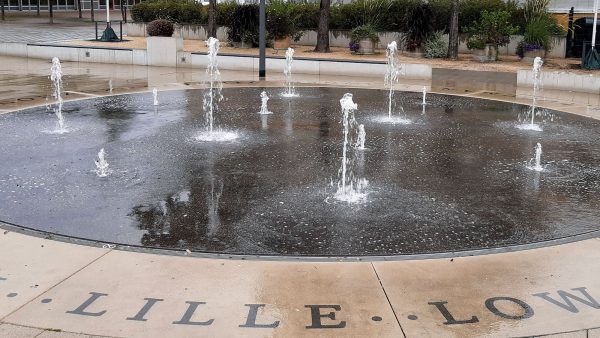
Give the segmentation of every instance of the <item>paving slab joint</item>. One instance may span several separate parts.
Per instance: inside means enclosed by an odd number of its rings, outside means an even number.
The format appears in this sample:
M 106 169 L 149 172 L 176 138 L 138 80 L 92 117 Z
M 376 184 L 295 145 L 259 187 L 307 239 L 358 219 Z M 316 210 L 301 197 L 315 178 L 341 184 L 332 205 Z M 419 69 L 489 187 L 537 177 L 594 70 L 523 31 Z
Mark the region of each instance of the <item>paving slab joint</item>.
M 376 277 L 379 283 L 388 303 L 397 322 L 397 323 L 401 330 L 404 337 L 405 338 L 407 337 L 405 332 L 404 331 L 394 308 L 389 298 L 381 279 L 380 278 L 374 265 L 371 261 L 370 263 L 371 267 L 372 267 Z

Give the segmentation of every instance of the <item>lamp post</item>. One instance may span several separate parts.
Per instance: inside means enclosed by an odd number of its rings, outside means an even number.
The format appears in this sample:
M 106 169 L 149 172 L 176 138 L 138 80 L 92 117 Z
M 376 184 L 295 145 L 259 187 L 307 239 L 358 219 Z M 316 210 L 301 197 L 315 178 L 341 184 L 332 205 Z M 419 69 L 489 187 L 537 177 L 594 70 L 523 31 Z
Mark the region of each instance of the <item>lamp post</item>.
M 591 46 L 592 50 L 594 50 L 596 39 L 597 28 L 598 10 L 598 0 L 595 0 L 593 9 L 594 13 L 593 28 L 592 35 L 592 39 Z
M 106 0 L 106 28 L 103 33 L 100 40 L 103 41 L 107 42 L 112 41 L 121 41 L 112 28 L 110 22 L 110 9 L 109 0 Z
M 266 16 L 265 0 L 260 0 L 259 7 L 259 79 L 264 79 L 266 76 L 266 69 L 265 65 L 266 61 Z
M 598 1 L 600 0 L 595 0 L 593 9 L 594 11 L 594 16 L 592 32 L 592 37 L 591 46 L 590 50 L 585 53 L 582 57 L 582 68 L 587 69 L 600 69 L 600 56 L 595 48 L 596 41 L 598 12 Z M 585 50 L 585 44 L 584 47 Z

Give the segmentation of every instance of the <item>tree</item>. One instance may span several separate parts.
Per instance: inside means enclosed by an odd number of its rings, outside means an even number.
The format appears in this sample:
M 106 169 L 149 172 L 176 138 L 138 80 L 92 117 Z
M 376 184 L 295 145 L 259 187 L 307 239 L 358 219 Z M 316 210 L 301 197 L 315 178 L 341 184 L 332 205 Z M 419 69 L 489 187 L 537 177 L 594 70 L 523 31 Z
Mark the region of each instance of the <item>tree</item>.
M 216 38 L 217 33 L 216 16 L 216 11 L 217 1 L 215 0 L 209 0 L 208 19 L 208 27 L 207 31 L 208 37 L 212 37 Z
M 329 26 L 330 12 L 331 0 L 321 0 L 320 4 L 319 17 L 319 21 L 317 35 L 317 43 L 315 48 L 315 52 L 328 53 L 330 52 L 329 39 Z
M 449 39 L 448 58 L 455 60 L 458 58 L 459 36 L 458 20 L 459 18 L 459 0 L 452 0 L 451 20 L 450 24 L 449 35 Z

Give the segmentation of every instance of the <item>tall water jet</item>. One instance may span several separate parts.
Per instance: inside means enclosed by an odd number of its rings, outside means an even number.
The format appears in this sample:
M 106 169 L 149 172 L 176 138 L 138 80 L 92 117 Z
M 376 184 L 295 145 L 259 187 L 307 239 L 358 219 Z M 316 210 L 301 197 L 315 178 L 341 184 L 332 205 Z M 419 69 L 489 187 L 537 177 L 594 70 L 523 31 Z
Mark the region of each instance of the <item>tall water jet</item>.
M 53 91 L 52 96 L 56 101 L 56 105 L 54 108 L 54 112 L 57 118 L 57 127 L 55 130 L 56 133 L 63 133 L 67 132 L 65 125 L 64 117 L 62 113 L 63 100 L 61 92 L 62 90 L 62 69 L 60 61 L 56 56 L 52 60 L 51 73 L 50 78 L 53 84 Z
M 367 149 L 365 147 L 366 136 L 366 132 L 364 126 L 364 124 L 360 124 L 359 126 L 358 124 L 358 135 L 356 145 L 356 147 L 361 150 Z
M 539 57 L 535 57 L 533 64 L 533 91 L 532 104 L 530 110 L 530 123 L 521 125 L 518 127 L 521 129 L 538 131 L 542 130 L 540 126 L 535 124 L 535 120 L 537 105 L 537 100 L 538 92 L 540 87 L 541 79 L 541 68 L 543 64 L 543 60 Z
M 259 114 L 264 114 L 262 115 L 271 114 L 273 113 L 269 111 L 268 112 L 267 103 L 269 99 L 269 98 L 264 90 L 261 94 L 260 96 L 261 100 L 261 109 L 259 112 Z
M 360 191 L 369 183 L 363 179 L 358 179 L 354 176 L 354 172 L 353 168 L 354 160 L 353 156 L 349 156 L 350 147 L 353 143 L 351 139 L 352 135 L 351 132 L 357 128 L 357 123 L 355 119 L 354 112 L 357 108 L 357 104 L 353 102 L 351 93 L 345 93 L 340 102 L 343 116 L 342 119 L 344 137 L 342 155 L 342 163 L 339 172 L 339 178 L 337 190 L 335 197 L 336 199 L 352 203 L 361 201 L 366 198 L 366 194 Z
M 292 65 L 293 61 L 294 49 L 289 47 L 286 52 L 286 62 L 284 70 L 285 81 L 286 91 L 283 95 L 285 97 L 293 97 L 297 96 L 293 83 L 292 78 Z
M 396 41 L 392 41 L 387 47 L 386 51 L 387 63 L 387 71 L 385 77 L 385 84 L 389 86 L 388 103 L 388 116 L 391 121 L 392 115 L 392 106 L 394 90 L 394 84 L 398 82 L 399 78 L 400 70 L 400 64 L 397 58 L 397 45 Z
M 213 133 L 214 113 L 217 109 L 218 104 L 223 98 L 221 93 L 222 89 L 222 83 L 219 70 L 218 68 L 217 57 L 219 49 L 219 40 L 211 36 L 206 42 L 208 49 L 208 62 L 206 71 L 208 78 L 206 85 L 207 86 L 207 90 L 204 95 L 203 104 L 203 108 L 205 113 L 206 123 L 206 128 L 209 133 Z
M 105 151 L 103 147 L 99 152 L 96 159 L 95 160 L 96 169 L 96 173 L 98 177 L 106 177 L 108 176 L 110 172 L 109 168 L 109 164 L 106 160 L 105 155 Z
M 219 49 L 219 42 L 216 38 L 210 37 L 206 42 L 208 49 L 207 57 L 208 59 L 206 71 L 208 78 L 204 85 L 206 89 L 203 98 L 203 109 L 205 116 L 205 131 L 194 138 L 199 141 L 218 142 L 224 142 L 233 140 L 237 138 L 238 133 L 220 130 L 215 130 L 214 125 L 214 115 L 218 108 L 219 102 L 223 99 L 222 92 L 223 85 L 218 67 L 217 57 Z
M 531 112 L 531 124 L 532 128 L 535 124 L 534 123 L 537 103 L 537 96 L 540 85 L 541 79 L 541 68 L 543 64 L 543 60 L 539 57 L 535 57 L 533 65 L 533 73 L 534 79 L 533 94 Z
M 156 88 L 154 88 L 152 92 L 153 94 L 153 104 L 154 106 L 158 106 L 159 105 L 158 98 L 158 92 Z
M 422 92 L 423 93 L 422 98 L 422 104 L 423 106 L 426 105 L 426 98 L 427 92 L 427 88 L 428 87 L 424 86 Z
M 535 154 L 533 158 L 529 161 L 529 165 L 527 167 L 528 169 L 536 171 L 543 171 L 544 169 L 542 165 L 541 166 L 542 147 L 540 143 L 537 143 L 535 149 Z

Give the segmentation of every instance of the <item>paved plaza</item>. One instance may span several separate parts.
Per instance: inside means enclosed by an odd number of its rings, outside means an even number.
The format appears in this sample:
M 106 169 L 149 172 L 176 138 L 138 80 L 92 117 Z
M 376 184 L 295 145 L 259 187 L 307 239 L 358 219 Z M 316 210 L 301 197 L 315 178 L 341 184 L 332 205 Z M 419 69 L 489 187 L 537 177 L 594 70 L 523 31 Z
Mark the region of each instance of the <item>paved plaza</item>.
M 7 12 L 7 21 L 0 21 L 0 42 L 15 43 L 58 43 L 70 40 L 90 40 L 95 38 L 95 25 L 89 18 L 89 11 L 85 13 L 84 19 L 77 19 L 77 12 L 64 12 L 56 11 L 53 25 L 49 22 L 48 13 L 42 12 L 40 17 L 36 17 L 35 12 Z M 111 14 L 114 20 L 120 20 L 121 16 L 120 11 L 112 11 Z M 106 12 L 98 11 L 96 20 L 102 20 Z M 99 23 L 99 29 L 103 28 L 102 23 Z M 123 33 L 126 34 L 126 26 Z
M 600 235 L 596 194 L 600 190 L 598 128 L 600 117 L 600 76 L 593 71 L 569 70 L 578 60 L 548 60 L 546 86 L 536 91 L 527 83 L 531 66 L 512 58 L 489 66 L 471 62 L 463 55 L 461 61 L 401 59 L 407 70 L 391 90 L 379 72 L 386 69 L 383 54 L 362 58 L 337 48 L 328 58 L 297 46 L 300 72 L 293 74 L 295 97 L 282 95 L 290 80 L 278 68 L 286 59 L 271 49 L 266 80 L 254 71 L 256 49 L 242 50 L 223 46 L 218 89 L 205 90 L 214 79 L 204 66 L 209 52 L 202 41 L 186 40 L 175 67 L 110 63 L 107 58 L 92 62 L 61 61 L 60 101 L 54 96 L 57 61 L 33 56 L 0 56 L 0 338 L 162 337 L 513 337 L 600 338 Z M 70 13 L 58 13 L 54 25 L 32 14 L 12 14 L 0 26 L 0 47 L 30 44 L 47 54 L 59 51 L 84 61 L 93 47 L 109 54 L 115 47 L 134 52 L 148 50 L 142 36 L 116 45 L 92 42 L 94 26 Z M 368 191 L 357 204 L 339 198 L 338 176 L 346 173 L 346 164 Z M 523 130 L 534 95 L 540 113 L 534 116 L 543 131 Z M 360 147 L 342 122 L 366 128 L 366 145 Z M 212 133 L 212 99 L 224 97 L 215 108 L 216 136 L 234 137 L 232 141 L 201 138 Z M 356 121 L 344 120 L 346 92 L 357 102 Z M 400 103 L 393 117 L 391 96 Z M 540 170 L 532 169 L 538 149 Z M 560 89 L 568 79 L 573 90 Z
M 2 33 L 0 36 L 0 42 L 10 42 L 15 43 L 19 42 L 36 43 L 54 43 L 68 40 L 79 39 L 94 39 L 95 29 L 93 25 L 69 27 L 54 27 L 50 26 L 42 27 L 37 26 L 35 27 L 27 26 L 20 24 L 4 24 L 0 26 Z

